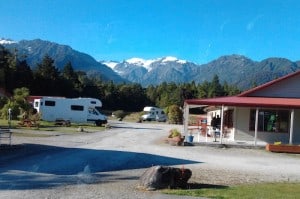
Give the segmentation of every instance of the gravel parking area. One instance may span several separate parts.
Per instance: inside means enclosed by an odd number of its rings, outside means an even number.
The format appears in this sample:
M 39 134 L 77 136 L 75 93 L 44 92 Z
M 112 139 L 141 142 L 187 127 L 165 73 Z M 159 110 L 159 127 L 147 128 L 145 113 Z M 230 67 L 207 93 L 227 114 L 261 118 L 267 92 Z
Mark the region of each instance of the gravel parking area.
M 21 136 L 13 137 L 14 148 L 8 149 L 0 149 L 0 198 L 136 198 L 175 198 L 177 197 L 162 194 L 158 191 L 150 192 L 137 189 L 139 177 L 145 169 L 155 165 L 169 165 L 180 167 L 190 168 L 193 173 L 190 182 L 199 187 L 208 185 L 215 186 L 227 186 L 246 183 L 300 181 L 300 155 L 271 153 L 264 150 L 254 149 L 226 148 L 227 149 L 204 146 L 172 146 L 163 142 L 163 138 L 167 136 L 170 129 L 175 128 L 181 129 L 181 126 L 153 123 L 132 123 L 111 121 L 112 128 L 101 132 L 86 132 L 71 134 L 66 134 L 62 132 L 43 132 L 33 131 L 29 133 L 40 133 L 49 134 L 49 137 L 25 137 Z M 176 198 L 190 198 L 181 196 Z

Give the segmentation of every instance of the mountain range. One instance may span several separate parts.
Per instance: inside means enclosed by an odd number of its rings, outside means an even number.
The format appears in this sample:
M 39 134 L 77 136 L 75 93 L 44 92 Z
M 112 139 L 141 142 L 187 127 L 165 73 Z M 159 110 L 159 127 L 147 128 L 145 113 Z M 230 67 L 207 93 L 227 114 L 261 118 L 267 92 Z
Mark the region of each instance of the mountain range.
M 71 46 L 57 44 L 57 43 L 46 41 L 38 39 L 32 40 L 22 40 L 18 42 L 12 40 L 4 39 L 0 39 L 0 45 L 2 45 L 13 53 L 17 50 L 17 57 L 21 60 L 27 59 L 26 60 L 28 64 L 31 68 L 35 68 L 37 64 L 41 62 L 45 55 L 49 55 L 54 61 L 55 66 L 59 69 L 61 69 L 70 61 L 74 69 L 87 72 L 90 75 L 96 75 L 100 76 L 104 80 L 111 80 L 115 82 L 122 82 L 127 81 L 121 77 L 110 68 L 102 64 L 89 55 L 75 50 L 70 47 Z
M 228 55 L 226 56 L 222 56 L 217 59 L 205 64 L 200 65 L 184 60 L 177 59 L 176 57 L 167 57 L 151 60 L 145 60 L 138 58 L 134 58 L 120 62 L 107 62 L 103 61 L 102 63 L 110 67 L 121 76 L 130 81 L 139 83 L 145 86 L 153 84 L 155 85 L 164 82 L 172 82 L 181 83 L 193 81 L 197 83 L 201 83 L 205 81 L 211 81 L 214 76 L 218 75 L 220 82 L 227 82 L 228 84 L 235 85 L 242 90 L 247 89 L 255 85 L 259 85 L 300 69 L 300 62 L 293 62 L 284 58 L 268 58 L 258 62 L 241 55 Z
M 205 81 L 211 81 L 214 75 L 218 75 L 219 79 L 221 83 L 226 81 L 228 84 L 235 85 L 242 90 L 250 88 L 254 85 L 258 85 L 290 73 L 300 69 L 300 61 L 294 62 L 284 58 L 268 58 L 261 61 L 254 61 L 242 55 L 228 55 L 222 56 L 206 64 L 197 64 L 186 60 L 182 60 L 175 57 L 169 56 L 148 60 L 140 58 L 132 58 L 121 62 L 103 61 L 97 61 L 89 55 L 75 50 L 68 46 L 38 39 L 32 40 L 23 40 L 16 42 L 12 40 L 0 39 L 0 44 L 14 53 L 16 48 L 19 59 L 26 59 L 27 63 L 33 68 L 42 60 L 45 55 L 48 55 L 55 60 L 55 64 L 60 70 L 70 60 L 74 69 L 84 71 L 91 75 L 99 75 L 104 80 L 110 80 L 117 83 L 124 82 L 131 82 L 138 83 L 144 86 L 153 85 L 157 85 L 164 82 L 170 82 L 181 83 L 194 81 L 196 83 L 201 83 Z

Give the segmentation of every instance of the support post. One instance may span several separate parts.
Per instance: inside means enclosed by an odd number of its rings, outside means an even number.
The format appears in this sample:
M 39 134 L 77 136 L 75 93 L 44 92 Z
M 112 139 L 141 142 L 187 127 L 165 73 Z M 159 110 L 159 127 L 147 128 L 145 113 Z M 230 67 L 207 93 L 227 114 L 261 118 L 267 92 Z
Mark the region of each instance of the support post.
M 258 125 L 258 118 L 259 110 L 260 109 L 256 108 L 255 123 L 255 128 L 254 143 L 255 147 L 257 144 L 257 139 Z
M 290 119 L 290 131 L 289 144 L 293 144 L 293 137 L 294 123 L 294 109 L 291 110 Z
M 184 133 L 185 139 L 187 139 L 188 129 L 188 122 L 189 118 L 188 120 L 189 116 L 189 105 L 185 103 L 184 110 L 184 119 L 183 117 L 184 121 L 183 120 L 184 124 Z
M 223 128 L 224 114 L 224 105 L 222 105 L 221 112 L 221 117 L 220 132 L 220 142 L 222 145 L 223 133 Z

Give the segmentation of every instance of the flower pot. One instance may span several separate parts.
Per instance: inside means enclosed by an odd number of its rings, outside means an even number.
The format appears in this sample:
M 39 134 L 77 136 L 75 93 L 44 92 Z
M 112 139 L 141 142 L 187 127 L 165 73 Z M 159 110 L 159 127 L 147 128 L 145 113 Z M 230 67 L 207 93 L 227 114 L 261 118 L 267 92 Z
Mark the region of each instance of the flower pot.
M 190 135 L 187 137 L 187 141 L 189 142 L 193 142 L 193 140 L 194 136 Z

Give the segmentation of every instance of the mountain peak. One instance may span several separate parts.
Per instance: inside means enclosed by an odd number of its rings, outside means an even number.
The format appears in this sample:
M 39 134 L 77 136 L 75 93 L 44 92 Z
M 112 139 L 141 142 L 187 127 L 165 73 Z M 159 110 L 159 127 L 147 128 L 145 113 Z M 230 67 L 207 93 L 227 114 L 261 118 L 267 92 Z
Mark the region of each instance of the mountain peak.
M 170 56 L 168 56 L 163 58 L 162 57 L 161 62 L 177 62 L 183 64 L 187 62 L 186 60 L 181 60 L 176 57 Z
M 11 44 L 18 43 L 16 41 L 9 39 L 2 38 L 1 37 L 0 42 L 1 45 L 6 44 Z
M 111 68 L 112 69 L 114 69 L 116 66 L 117 64 L 118 66 L 119 62 L 113 61 L 101 61 L 99 62 Z

